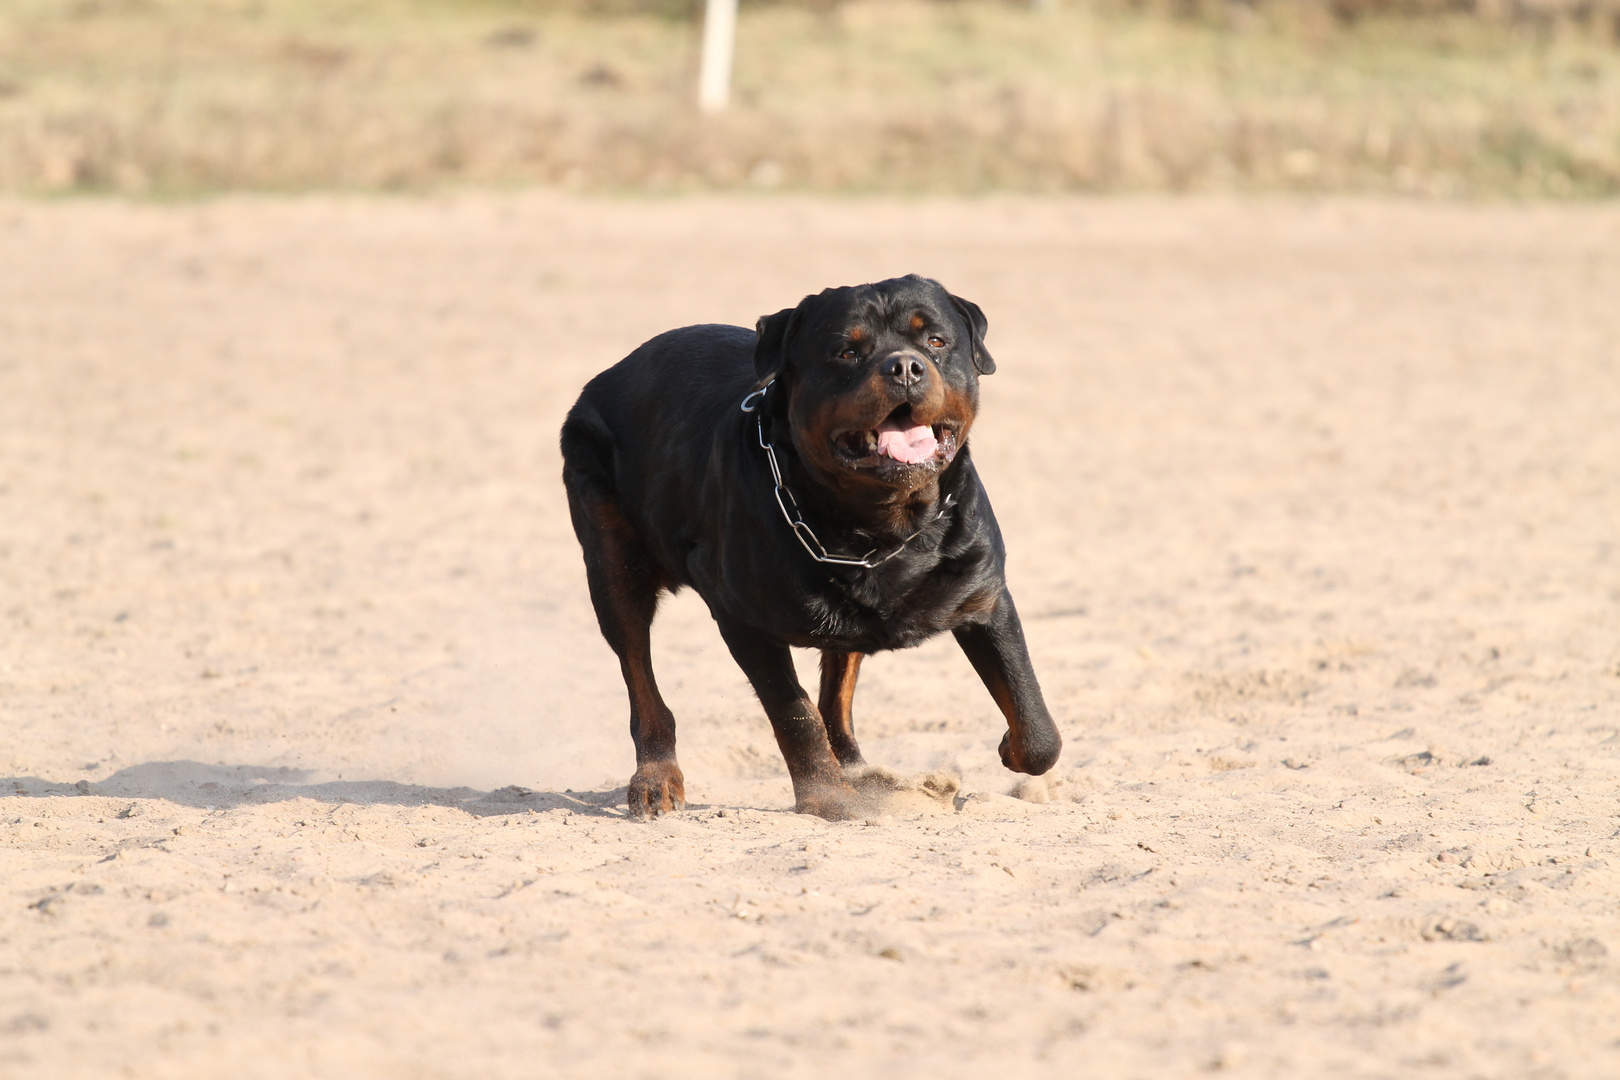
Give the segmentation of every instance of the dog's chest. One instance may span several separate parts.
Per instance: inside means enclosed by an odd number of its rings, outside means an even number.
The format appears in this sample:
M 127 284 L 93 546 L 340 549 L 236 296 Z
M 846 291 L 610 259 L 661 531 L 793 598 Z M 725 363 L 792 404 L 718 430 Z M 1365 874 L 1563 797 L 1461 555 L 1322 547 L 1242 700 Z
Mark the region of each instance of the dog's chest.
M 916 579 L 886 579 L 874 575 L 831 583 L 826 587 L 810 591 L 803 604 L 810 632 L 817 646 L 868 652 L 911 647 L 942 632 L 979 619 L 994 606 L 996 595 L 991 583 L 975 575 L 966 577 L 952 570 L 941 569 Z

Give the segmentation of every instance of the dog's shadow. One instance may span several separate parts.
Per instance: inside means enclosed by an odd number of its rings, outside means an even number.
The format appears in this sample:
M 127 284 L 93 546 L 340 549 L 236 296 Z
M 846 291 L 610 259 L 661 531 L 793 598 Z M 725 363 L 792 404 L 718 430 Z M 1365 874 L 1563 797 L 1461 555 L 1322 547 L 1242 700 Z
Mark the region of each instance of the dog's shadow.
M 209 765 L 191 760 L 145 762 L 123 768 L 100 781 L 57 782 L 34 777 L 0 778 L 0 795 L 31 797 L 97 796 L 134 799 L 159 799 L 200 809 L 222 809 L 304 799 L 330 804 L 421 806 L 452 806 L 478 817 L 496 816 L 565 809 L 581 814 L 605 817 L 624 817 L 627 794 L 626 787 L 596 791 L 534 791 L 514 785 L 488 792 L 468 787 L 440 788 L 384 780 L 308 782 L 314 770 L 248 765 Z

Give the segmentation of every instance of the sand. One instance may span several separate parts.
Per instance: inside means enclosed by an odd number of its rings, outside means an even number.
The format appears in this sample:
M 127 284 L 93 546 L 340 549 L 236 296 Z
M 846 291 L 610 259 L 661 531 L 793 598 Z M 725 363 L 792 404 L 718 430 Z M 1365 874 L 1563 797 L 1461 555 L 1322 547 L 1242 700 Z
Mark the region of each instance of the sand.
M 229 199 L 193 205 L 0 201 L 0 1075 L 8 1077 L 1186 1077 L 1615 1077 L 1620 1059 L 1620 208 L 1351 201 L 813 201 L 790 198 L 590 201 L 540 193 L 414 199 Z M 910 271 L 932 274 L 985 308 L 995 359 L 972 444 L 1009 542 L 1009 576 L 1066 750 L 1053 774 L 1022 786 L 994 757 L 1003 721 L 950 640 L 867 662 L 855 706 L 863 748 L 907 786 L 871 821 L 833 824 L 798 815 L 768 726 L 695 596 L 668 600 L 655 630 L 657 668 L 678 720 L 691 809 L 647 825 L 621 815 L 632 753 L 618 668 L 595 628 L 558 478 L 557 426 L 583 381 L 658 330 L 699 321 L 751 322 L 813 290 Z

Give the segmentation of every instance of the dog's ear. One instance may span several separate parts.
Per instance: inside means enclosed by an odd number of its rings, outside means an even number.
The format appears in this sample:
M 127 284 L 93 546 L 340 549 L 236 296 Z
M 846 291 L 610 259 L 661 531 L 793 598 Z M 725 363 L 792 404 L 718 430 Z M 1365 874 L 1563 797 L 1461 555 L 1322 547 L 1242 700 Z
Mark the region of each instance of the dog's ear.
M 979 374 L 986 375 L 994 373 L 996 369 L 995 361 L 984 345 L 984 336 L 987 330 L 987 321 L 982 311 L 977 304 L 954 295 L 947 294 L 952 305 L 968 324 L 971 332 L 971 353 L 973 365 Z
M 754 364 L 759 381 L 763 383 L 776 376 L 785 365 L 787 350 L 791 342 L 797 319 L 797 308 L 788 308 L 771 315 L 761 317 L 756 324 L 756 343 L 754 351 Z

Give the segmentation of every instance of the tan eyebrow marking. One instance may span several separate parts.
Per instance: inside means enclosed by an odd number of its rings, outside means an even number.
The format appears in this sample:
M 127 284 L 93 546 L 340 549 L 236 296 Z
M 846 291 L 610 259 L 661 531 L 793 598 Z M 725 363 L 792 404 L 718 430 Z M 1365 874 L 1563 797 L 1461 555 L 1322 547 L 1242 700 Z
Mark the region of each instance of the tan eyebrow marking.
M 923 328 L 926 322 L 925 318 L 920 314 L 914 314 L 910 321 L 910 326 L 913 331 L 919 330 Z
M 864 329 L 860 327 L 856 327 L 851 329 L 848 336 L 851 342 L 859 342 L 865 339 L 866 333 Z

